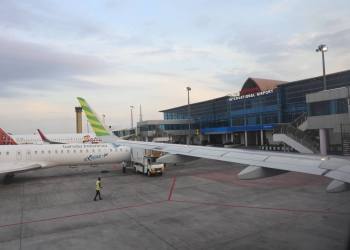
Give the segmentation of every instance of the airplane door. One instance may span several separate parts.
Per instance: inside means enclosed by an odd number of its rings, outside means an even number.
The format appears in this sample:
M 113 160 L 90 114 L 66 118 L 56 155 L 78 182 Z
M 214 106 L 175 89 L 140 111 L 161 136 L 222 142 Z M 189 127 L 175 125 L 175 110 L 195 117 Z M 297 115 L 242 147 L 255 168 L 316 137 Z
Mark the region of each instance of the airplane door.
M 18 161 L 22 160 L 22 152 L 19 150 L 17 150 L 16 153 L 16 160 L 20 160 Z

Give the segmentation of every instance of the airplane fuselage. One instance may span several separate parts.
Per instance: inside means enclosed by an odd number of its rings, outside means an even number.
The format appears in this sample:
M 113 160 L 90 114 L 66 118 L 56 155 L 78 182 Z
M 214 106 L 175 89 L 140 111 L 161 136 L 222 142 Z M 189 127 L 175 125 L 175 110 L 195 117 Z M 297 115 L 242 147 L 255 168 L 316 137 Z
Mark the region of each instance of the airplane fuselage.
M 63 144 L 55 145 L 57 144 L 45 145 L 24 145 L 4 146 L 0 146 L 0 173 L 9 172 L 24 171 L 28 169 L 19 170 L 24 166 L 28 166 L 38 164 L 41 168 L 68 165 L 82 165 L 112 163 L 117 163 L 130 160 L 130 148 L 126 146 L 114 146 L 113 144 L 105 143 L 101 143 L 99 144 Z
M 93 134 L 86 133 L 82 134 L 75 134 L 71 133 L 73 134 L 46 134 L 45 136 L 50 140 L 56 142 L 68 144 L 73 143 L 97 143 L 102 141 Z M 14 134 L 16 135 L 11 135 L 11 136 L 15 141 L 18 144 L 43 144 L 43 142 L 39 134 L 28 134 L 18 135 Z

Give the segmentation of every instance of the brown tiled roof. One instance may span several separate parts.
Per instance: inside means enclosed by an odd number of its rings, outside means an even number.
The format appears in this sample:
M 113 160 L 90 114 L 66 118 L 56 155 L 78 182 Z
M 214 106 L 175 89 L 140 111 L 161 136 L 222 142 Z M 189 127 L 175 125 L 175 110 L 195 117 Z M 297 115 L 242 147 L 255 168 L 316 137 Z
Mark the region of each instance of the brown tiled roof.
M 253 78 L 249 78 L 245 81 L 247 82 L 250 79 L 255 82 L 258 87 L 259 87 L 261 91 L 264 91 L 276 88 L 277 86 L 281 84 L 286 83 L 286 81 L 275 80 L 269 79 Z M 243 88 L 245 84 L 244 84 L 242 88 Z

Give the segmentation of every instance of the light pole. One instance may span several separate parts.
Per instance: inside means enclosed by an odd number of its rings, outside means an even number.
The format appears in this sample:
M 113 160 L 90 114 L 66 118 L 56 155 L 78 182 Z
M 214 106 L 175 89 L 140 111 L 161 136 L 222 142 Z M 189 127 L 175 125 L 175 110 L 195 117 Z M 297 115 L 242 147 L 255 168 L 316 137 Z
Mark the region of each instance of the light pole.
M 191 133 L 191 117 L 190 102 L 190 95 L 191 87 L 187 86 L 189 87 L 186 87 L 188 100 L 188 134 L 187 145 L 191 144 L 190 143 Z
M 130 112 L 131 118 L 131 129 L 133 129 L 133 112 L 134 106 L 130 106 L 130 110 L 131 114 Z
M 316 49 L 316 52 L 320 52 L 322 53 L 322 57 L 323 73 L 323 87 L 325 91 L 327 89 L 326 78 L 325 65 L 325 61 L 324 52 L 327 52 L 328 51 L 328 47 L 324 44 L 319 45 Z
M 327 155 L 327 148 L 328 144 L 327 139 L 327 129 L 325 128 L 321 128 L 319 129 L 320 147 L 320 154 L 323 155 Z M 328 47 L 324 44 L 320 44 L 316 49 L 316 52 L 321 52 L 322 54 L 323 75 L 323 89 L 325 90 L 327 89 L 326 78 L 325 67 L 325 63 L 324 52 L 328 51 Z
M 244 122 L 245 138 L 245 147 L 249 146 L 248 145 L 248 138 L 247 129 L 247 125 L 246 110 L 246 98 L 245 95 L 243 99 L 244 111 Z
M 228 116 L 229 122 L 229 126 L 232 127 L 232 121 L 231 114 L 232 106 L 232 102 L 234 99 L 232 96 L 228 99 L 229 103 L 229 109 Z
M 231 115 L 232 105 L 232 101 L 234 100 L 232 96 L 232 95 L 230 95 L 231 97 L 227 100 L 229 101 L 229 105 L 228 120 L 229 118 L 228 127 L 229 125 L 231 130 L 232 128 L 232 119 Z M 230 136 L 230 140 L 232 144 L 233 141 L 233 135 L 231 131 Z

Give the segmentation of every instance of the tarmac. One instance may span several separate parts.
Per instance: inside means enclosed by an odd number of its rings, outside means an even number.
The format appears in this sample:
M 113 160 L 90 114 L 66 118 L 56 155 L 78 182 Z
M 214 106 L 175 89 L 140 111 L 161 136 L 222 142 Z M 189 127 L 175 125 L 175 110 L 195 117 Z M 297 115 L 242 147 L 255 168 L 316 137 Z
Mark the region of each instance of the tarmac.
M 325 189 L 330 180 L 324 177 L 301 174 L 292 172 L 264 179 L 244 181 L 238 179 L 237 174 L 244 166 L 222 162 L 201 159 L 193 162 L 175 166 L 168 166 L 163 176 L 149 177 L 134 173 L 130 168 L 124 175 L 119 164 L 98 166 L 60 167 L 42 170 L 20 173 L 8 184 L 0 184 L 0 249 L 99 249 L 281 249 L 326 249 L 348 249 L 350 218 L 350 192 L 332 194 L 326 193 Z M 102 194 L 103 200 L 94 202 L 95 182 L 98 176 L 102 177 Z

